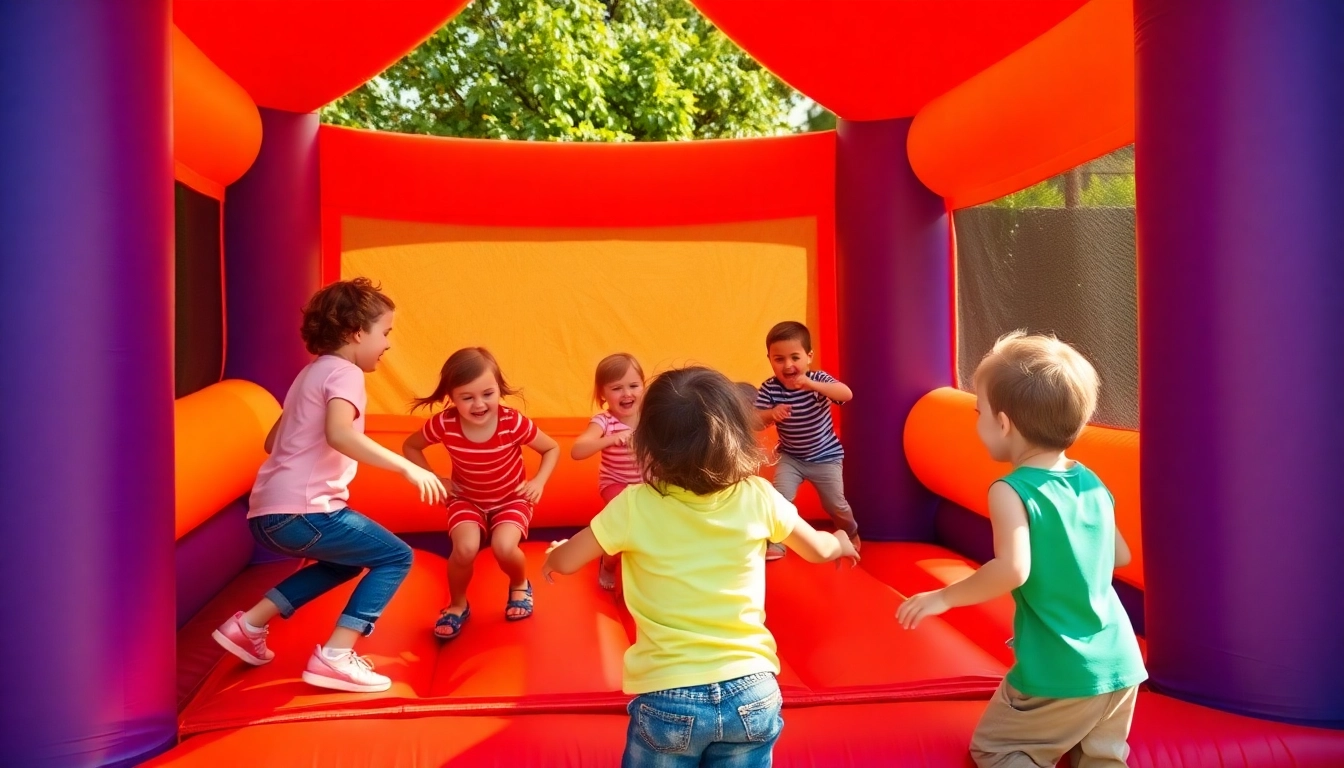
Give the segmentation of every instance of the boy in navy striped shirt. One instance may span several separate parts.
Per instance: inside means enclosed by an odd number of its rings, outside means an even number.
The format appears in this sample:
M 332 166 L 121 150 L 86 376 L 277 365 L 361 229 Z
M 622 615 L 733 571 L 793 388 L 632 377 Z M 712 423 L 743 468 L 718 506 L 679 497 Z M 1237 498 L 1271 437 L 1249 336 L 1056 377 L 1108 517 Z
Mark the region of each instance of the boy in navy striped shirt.
M 844 495 L 842 471 L 843 448 L 835 432 L 830 410 L 830 403 L 844 404 L 854 396 L 849 387 L 822 371 L 809 371 L 812 355 L 810 332 L 804 324 L 792 321 L 777 323 L 769 332 L 766 339 L 768 357 L 775 375 L 763 383 L 757 392 L 755 402 L 763 427 L 776 424 L 779 440 L 774 486 L 790 502 L 794 501 L 798 489 L 804 480 L 812 482 L 826 511 L 838 529 L 847 532 L 857 551 L 860 545 L 855 518 Z M 783 545 L 769 544 L 767 560 L 779 560 L 786 553 Z

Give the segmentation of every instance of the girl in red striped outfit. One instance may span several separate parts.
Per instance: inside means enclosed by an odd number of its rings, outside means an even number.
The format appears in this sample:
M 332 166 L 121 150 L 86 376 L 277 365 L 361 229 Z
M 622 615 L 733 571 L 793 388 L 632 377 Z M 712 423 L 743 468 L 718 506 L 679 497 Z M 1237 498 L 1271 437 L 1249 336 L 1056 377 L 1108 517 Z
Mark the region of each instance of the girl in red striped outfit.
M 598 364 L 595 376 L 594 399 L 599 406 L 605 404 L 606 409 L 594 416 L 585 431 L 576 439 L 571 451 L 571 459 L 582 460 L 600 452 L 599 493 L 605 505 L 629 485 L 636 485 L 643 482 L 642 472 L 629 446 L 629 439 L 639 422 L 640 407 L 644 391 L 644 374 L 638 361 L 631 354 L 617 353 L 606 357 Z M 610 556 L 603 554 L 599 568 L 599 585 L 606 590 L 614 590 L 615 575 L 619 566 L 619 555 Z
M 510 583 L 504 617 L 511 622 L 528 618 L 533 612 L 532 588 L 525 574 L 525 558 L 518 545 L 527 535 L 534 504 L 538 502 L 559 457 L 558 444 L 523 414 L 500 403 L 501 398 L 517 393 L 505 381 L 495 357 L 483 347 L 468 347 L 453 353 L 443 365 L 438 386 L 431 395 L 415 401 L 415 407 L 431 407 L 448 401 L 450 406 L 430 417 L 422 430 L 409 436 L 402 447 L 405 457 L 428 470 L 423 450 L 430 445 L 442 442 L 452 461 L 451 496 L 448 508 L 448 531 L 453 544 L 448 570 L 451 603 L 441 613 L 433 630 L 440 639 L 455 639 L 471 613 L 466 594 L 483 537 L 488 533 L 492 551 Z M 543 456 L 537 474 L 530 480 L 525 477 L 521 449 L 525 445 Z

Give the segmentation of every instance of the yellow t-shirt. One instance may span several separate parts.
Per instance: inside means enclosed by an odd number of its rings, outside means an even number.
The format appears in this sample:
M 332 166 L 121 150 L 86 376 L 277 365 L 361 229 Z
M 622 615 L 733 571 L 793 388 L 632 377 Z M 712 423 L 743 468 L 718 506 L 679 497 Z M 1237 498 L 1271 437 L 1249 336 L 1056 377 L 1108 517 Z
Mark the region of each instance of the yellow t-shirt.
M 606 554 L 621 554 L 625 601 L 637 626 L 637 639 L 624 656 L 624 692 L 634 694 L 720 682 L 755 673 L 780 671 L 775 642 L 764 622 L 765 544 L 788 538 L 799 518 L 796 508 L 762 478 L 752 477 L 720 492 L 703 497 L 674 486 L 666 487 L 666 497 L 649 485 L 629 486 L 592 520 L 591 529 Z

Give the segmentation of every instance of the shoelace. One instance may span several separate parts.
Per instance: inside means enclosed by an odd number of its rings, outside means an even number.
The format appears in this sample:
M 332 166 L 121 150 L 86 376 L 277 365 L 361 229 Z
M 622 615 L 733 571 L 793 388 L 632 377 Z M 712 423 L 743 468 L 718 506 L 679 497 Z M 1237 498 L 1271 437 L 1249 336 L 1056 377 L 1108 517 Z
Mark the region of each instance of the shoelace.
M 346 658 L 359 669 L 370 672 L 374 670 L 374 665 L 369 661 L 352 650 L 349 650 Z

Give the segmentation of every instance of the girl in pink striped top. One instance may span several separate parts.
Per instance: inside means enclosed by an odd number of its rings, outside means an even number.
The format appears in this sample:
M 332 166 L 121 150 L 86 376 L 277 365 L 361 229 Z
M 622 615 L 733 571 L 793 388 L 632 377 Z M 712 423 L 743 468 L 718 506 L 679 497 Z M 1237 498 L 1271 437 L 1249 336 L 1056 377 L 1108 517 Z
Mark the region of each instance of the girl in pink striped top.
M 453 544 L 448 570 L 451 603 L 439 615 L 433 632 L 441 639 L 455 639 L 471 613 L 466 594 L 474 569 L 474 560 L 487 533 L 497 563 L 511 581 L 504 615 L 509 622 L 528 618 L 533 612 L 532 588 L 525 574 L 525 558 L 518 545 L 527 536 L 534 504 L 539 501 L 544 487 L 559 458 L 558 444 L 523 414 L 500 403 L 501 398 L 516 393 L 505 380 L 495 359 L 484 347 L 469 347 L 453 353 L 443 365 L 438 386 L 430 396 L 416 400 L 416 407 L 439 405 L 446 400 L 451 406 L 432 415 L 422 430 L 411 434 L 403 445 L 403 455 L 419 466 L 430 469 L 423 449 L 441 442 L 452 461 L 451 498 L 448 504 L 448 532 Z M 521 449 L 523 445 L 541 454 L 541 465 L 532 479 L 526 479 Z
M 576 439 L 571 451 L 571 458 L 581 460 L 600 452 L 599 493 L 604 503 L 609 502 L 628 486 L 643 483 L 642 472 L 629 445 L 629 440 L 639 421 L 640 406 L 644 392 L 644 374 L 638 361 L 629 353 L 617 353 L 606 357 L 597 366 L 594 385 L 594 401 L 607 408 L 594 416 L 585 431 Z M 614 589 L 619 556 L 602 555 L 599 571 L 599 585 L 606 590 Z

